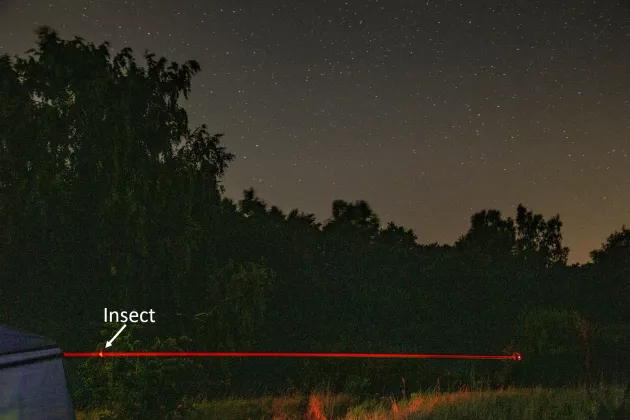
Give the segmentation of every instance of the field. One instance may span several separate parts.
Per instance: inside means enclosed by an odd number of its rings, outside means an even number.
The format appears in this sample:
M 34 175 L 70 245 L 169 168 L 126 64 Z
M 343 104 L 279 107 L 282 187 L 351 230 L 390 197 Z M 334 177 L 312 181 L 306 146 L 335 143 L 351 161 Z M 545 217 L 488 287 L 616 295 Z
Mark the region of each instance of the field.
M 208 419 L 235 420 L 288 420 L 292 419 L 319 420 L 331 420 L 335 419 L 356 420 L 362 419 L 371 420 L 402 419 L 410 420 L 433 419 L 437 420 L 456 419 L 478 420 L 497 419 L 533 420 L 556 419 L 591 420 L 628 418 L 619 415 L 624 396 L 623 388 L 601 388 L 588 390 L 535 388 L 498 391 L 462 391 L 451 393 L 435 393 L 413 394 L 407 399 L 360 400 L 345 394 L 313 394 L 307 397 L 299 395 L 253 399 L 228 399 L 202 402 L 196 405 L 192 413 L 182 417 L 194 420 Z M 77 413 L 77 420 L 94 420 L 108 418 L 97 413 Z

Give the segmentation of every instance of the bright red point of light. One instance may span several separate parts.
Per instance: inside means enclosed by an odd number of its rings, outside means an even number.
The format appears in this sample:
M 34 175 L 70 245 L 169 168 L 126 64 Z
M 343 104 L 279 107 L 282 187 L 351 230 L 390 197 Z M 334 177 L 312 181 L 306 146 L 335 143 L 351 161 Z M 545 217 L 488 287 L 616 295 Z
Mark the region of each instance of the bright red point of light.
M 506 360 L 521 360 L 520 354 L 516 353 L 509 355 L 488 355 L 466 354 L 431 354 L 413 353 L 409 354 L 389 353 L 307 353 L 285 352 L 103 352 L 102 349 L 98 352 L 68 352 L 64 353 L 64 357 L 175 357 L 308 357 L 331 358 L 400 358 L 423 359 L 483 359 Z

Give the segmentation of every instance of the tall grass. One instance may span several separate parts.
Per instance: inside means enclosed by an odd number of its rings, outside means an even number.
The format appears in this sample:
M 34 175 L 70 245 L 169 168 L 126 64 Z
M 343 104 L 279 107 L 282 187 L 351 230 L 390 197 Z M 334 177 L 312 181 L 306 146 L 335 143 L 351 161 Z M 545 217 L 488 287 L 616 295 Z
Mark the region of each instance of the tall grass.
M 430 419 L 441 420 L 512 419 L 516 420 L 575 419 L 594 420 L 613 419 L 623 400 L 623 388 L 577 389 L 558 389 L 534 388 L 499 391 L 462 391 L 447 393 L 416 393 L 405 399 L 359 400 L 346 394 L 317 393 L 307 396 L 297 395 L 251 399 L 225 399 L 202 402 L 195 407 L 195 413 L 188 418 L 192 420 L 333 420 L 417 420 Z M 97 420 L 101 418 L 96 412 L 88 415 L 78 413 L 77 420 Z

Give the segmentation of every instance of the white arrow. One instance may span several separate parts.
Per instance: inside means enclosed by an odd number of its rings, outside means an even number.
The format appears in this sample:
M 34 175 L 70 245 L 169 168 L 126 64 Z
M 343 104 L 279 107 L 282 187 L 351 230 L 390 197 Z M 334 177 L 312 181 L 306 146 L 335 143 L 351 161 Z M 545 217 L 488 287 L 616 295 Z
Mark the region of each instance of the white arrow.
M 125 328 L 126 326 L 126 324 L 124 324 L 120 329 L 114 336 L 112 339 L 106 342 L 106 348 L 112 346 L 112 343 Z

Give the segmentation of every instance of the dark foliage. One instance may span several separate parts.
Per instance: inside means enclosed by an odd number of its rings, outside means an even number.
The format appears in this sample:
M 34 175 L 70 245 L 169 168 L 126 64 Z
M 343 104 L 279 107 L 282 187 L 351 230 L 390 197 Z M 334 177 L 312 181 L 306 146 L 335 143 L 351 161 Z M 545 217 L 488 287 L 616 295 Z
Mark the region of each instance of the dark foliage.
M 592 253 L 593 264 L 567 267 L 559 215 L 548 220 L 519 204 L 515 221 L 492 209 L 473 214 L 470 229 L 454 246 L 420 245 L 415 232 L 390 223 L 385 228 L 367 202 L 335 200 L 331 219 L 320 225 L 313 215 L 294 210 L 288 214 L 268 205 L 249 189 L 238 204 L 222 197 L 221 177 L 234 157 L 221 144 L 221 134 L 210 135 L 205 126 L 191 130 L 179 99 L 191 91 L 191 77 L 201 69 L 194 61 L 181 66 L 145 53 L 146 69 L 138 66 L 129 48 L 111 57 L 107 46 L 60 39 L 52 29 L 40 29 L 37 46 L 27 58 L 0 57 L 0 321 L 55 337 L 66 350 L 98 349 L 103 308 L 156 310 L 158 322 L 137 330 L 116 345 L 139 349 L 186 347 L 191 350 L 496 353 L 518 351 L 524 355 L 523 363 L 438 361 L 217 359 L 193 363 L 87 362 L 80 367 L 69 361 L 72 386 L 82 407 L 116 403 L 103 395 L 117 395 L 120 413 L 138 411 L 167 410 L 182 397 L 261 394 L 325 387 L 365 394 L 397 392 L 402 376 L 409 390 L 434 386 L 440 377 L 443 389 L 482 376 L 498 384 L 529 384 L 570 385 L 622 380 L 629 372 L 627 351 L 630 347 L 630 235 L 625 227 Z M 156 407 L 134 406 L 152 400 Z

